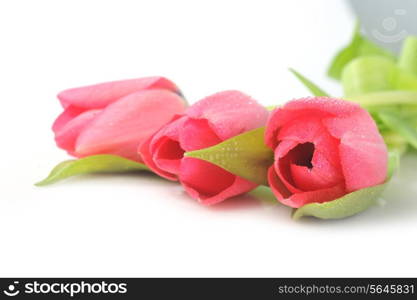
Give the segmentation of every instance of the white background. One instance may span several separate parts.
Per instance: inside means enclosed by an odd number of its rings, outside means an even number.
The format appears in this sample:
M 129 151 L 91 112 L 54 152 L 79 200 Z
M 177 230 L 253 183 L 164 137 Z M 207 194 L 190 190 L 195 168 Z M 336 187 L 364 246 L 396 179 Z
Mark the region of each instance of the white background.
M 297 222 L 290 219 L 290 209 L 262 198 L 272 200 L 270 196 L 249 195 L 232 199 L 213 207 L 203 207 L 186 195 L 179 185 L 148 175 L 94 175 L 75 178 L 48 187 L 38 188 L 32 184 L 43 178 L 56 163 L 68 158 L 65 152 L 55 147 L 50 126 L 61 110 L 55 95 L 62 89 L 104 81 L 155 75 L 168 76 L 180 86 L 191 103 L 212 93 L 227 89 L 240 89 L 266 105 L 278 104 L 289 99 L 309 95 L 286 69 L 293 66 L 334 94 L 341 94 L 337 84 L 326 78 L 325 71 L 332 54 L 349 40 L 355 19 L 344 1 L 223 1 L 22 1 L 16 0 L 0 2 L 0 172 L 0 276 L 15 276 L 417 276 L 416 245 L 417 223 L 416 176 L 417 160 L 415 156 L 406 157 L 400 173 L 395 178 L 378 206 L 352 218 L 337 221 L 303 220 Z

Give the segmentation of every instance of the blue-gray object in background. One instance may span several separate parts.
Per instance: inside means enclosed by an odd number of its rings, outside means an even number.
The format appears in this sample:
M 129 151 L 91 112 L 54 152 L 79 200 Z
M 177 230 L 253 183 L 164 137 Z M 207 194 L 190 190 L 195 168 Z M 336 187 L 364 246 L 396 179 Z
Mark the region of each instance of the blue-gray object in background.
M 361 24 L 362 32 L 372 41 L 396 53 L 398 53 L 401 48 L 402 42 L 407 35 L 417 35 L 417 0 L 350 0 L 351 5 L 355 14 L 358 18 Z

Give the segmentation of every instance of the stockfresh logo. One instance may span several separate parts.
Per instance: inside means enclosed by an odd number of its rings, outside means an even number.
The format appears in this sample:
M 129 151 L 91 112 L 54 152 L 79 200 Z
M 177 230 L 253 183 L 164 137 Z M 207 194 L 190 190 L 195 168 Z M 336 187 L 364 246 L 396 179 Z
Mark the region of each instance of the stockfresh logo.
M 14 281 L 13 284 L 9 284 L 3 292 L 6 296 L 13 297 L 19 294 L 23 294 L 27 296 L 34 295 L 46 295 L 50 294 L 61 295 L 66 295 L 72 297 L 77 295 L 100 294 L 106 295 L 123 294 L 127 294 L 127 283 L 115 283 L 113 282 L 109 283 L 105 281 L 95 282 L 87 282 L 83 281 L 75 282 L 60 282 L 52 281 L 48 282 L 36 280 L 32 281 L 28 281 L 21 283 L 19 289 L 19 281 Z
M 18 295 L 20 292 L 18 288 L 19 281 L 14 281 L 13 284 L 8 285 L 7 289 L 4 290 L 3 293 L 8 296 L 12 297 Z

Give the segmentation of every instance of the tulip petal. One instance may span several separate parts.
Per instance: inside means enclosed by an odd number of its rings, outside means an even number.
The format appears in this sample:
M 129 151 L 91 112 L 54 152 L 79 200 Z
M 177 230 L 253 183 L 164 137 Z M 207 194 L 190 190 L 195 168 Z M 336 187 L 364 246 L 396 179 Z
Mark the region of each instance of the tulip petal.
M 382 183 L 386 179 L 387 169 L 387 148 L 377 128 L 375 123 L 367 112 L 362 110 L 347 118 L 330 118 L 323 121 L 330 133 L 341 141 L 339 148 L 341 164 L 346 184 L 346 190 L 349 192 Z
M 202 204 L 211 205 L 222 201 L 226 199 L 249 191 L 256 187 L 258 185 L 239 177 L 217 166 L 202 160 L 187 157 L 182 160 L 180 175 L 180 180 L 187 192 L 190 196 L 199 200 Z
M 232 185 L 235 176 L 232 174 L 219 167 L 204 161 L 197 159 L 187 157 L 183 159 L 181 166 L 180 177 L 181 182 L 194 189 L 198 191 L 200 195 L 207 197 L 211 197 L 219 193 L 227 188 Z
M 314 142 L 317 136 L 320 136 L 325 128 L 318 117 L 305 116 L 305 117 L 298 118 L 292 121 L 287 123 L 285 127 L 281 128 L 277 135 L 277 138 L 279 141 L 284 140 L 293 140 L 299 143 Z
M 239 134 L 265 125 L 267 119 L 269 114 L 268 110 L 263 107 L 250 97 L 238 91 L 223 91 L 202 99 L 187 109 L 186 115 L 194 119 L 208 119 L 210 125 L 214 131 L 221 140 L 225 140 Z
M 336 183 L 343 182 L 343 177 L 339 176 L 334 176 L 319 169 L 315 165 L 312 169 L 304 166 L 300 166 L 295 164 L 290 164 L 291 175 L 295 185 L 299 188 L 304 191 L 310 191 L 319 189 L 328 188 L 334 186 Z
M 152 152 L 156 151 L 159 146 L 161 139 L 165 138 L 166 137 L 175 141 L 179 141 L 179 134 L 180 128 L 182 128 L 186 119 L 186 117 L 179 115 L 175 115 L 170 121 L 170 122 L 161 127 L 154 135 L 150 144 L 150 148 L 151 152 Z
M 73 154 L 75 145 L 77 138 L 82 130 L 93 121 L 93 120 L 102 110 L 90 110 L 84 112 L 80 114 L 76 117 L 70 120 L 64 120 L 64 118 L 57 122 L 55 128 L 55 140 L 58 146 L 59 147 L 66 150 L 68 153 Z
M 320 119 L 333 116 L 341 117 L 349 115 L 357 111 L 361 110 L 360 106 L 354 103 L 339 99 L 324 97 L 307 97 L 309 98 L 304 98 L 287 102 L 283 107 L 275 109 L 272 113 L 268 121 L 267 128 L 265 136 L 266 144 L 273 149 L 275 148 L 278 143 L 277 136 L 283 126 L 294 120 L 308 118 L 313 115 L 315 118 Z
M 139 152 L 140 156 L 147 167 L 149 167 L 153 172 L 166 179 L 175 181 L 177 180 L 177 176 L 169 172 L 167 172 L 161 169 L 157 166 L 150 150 L 151 142 L 152 144 L 152 138 L 154 137 L 150 137 L 144 142 L 139 146 Z
M 338 152 L 339 141 L 328 133 L 327 128 L 323 124 L 320 119 L 315 116 L 314 117 L 306 116 L 297 119 L 289 123 L 281 129 L 277 135 L 277 140 L 294 141 L 301 143 L 313 143 L 316 151 L 320 151 L 336 169 L 340 169 L 339 156 L 334 154 Z
M 183 157 L 185 151 L 181 147 L 179 142 L 165 137 L 161 141 L 159 147 L 155 150 L 154 156 L 155 164 L 161 169 L 169 173 L 178 174 L 180 170 L 181 160 Z
M 291 191 L 289 191 L 285 184 L 280 180 L 273 166 L 271 166 L 268 170 L 268 182 L 273 192 L 277 198 L 280 201 L 291 196 L 292 195 Z
M 296 187 L 294 182 L 292 176 L 290 168 L 291 160 L 286 157 L 279 160 L 275 161 L 274 166 L 276 173 L 279 178 L 279 179 L 287 188 L 291 193 L 298 193 L 303 191 Z
M 277 174 L 283 182 L 287 185 L 289 190 L 294 193 L 311 190 L 330 187 L 343 180 L 342 171 L 340 166 L 338 153 L 339 149 L 339 142 L 329 134 L 320 120 L 315 117 L 306 117 L 294 120 L 282 128 L 277 135 L 277 139 L 281 140 L 275 150 L 275 157 Z M 309 146 L 314 147 L 308 151 Z M 307 167 L 307 159 L 309 167 Z
M 178 153 L 183 152 L 183 150 L 176 147 L 180 147 L 179 140 L 179 130 L 183 125 L 186 119 L 179 115 L 173 117 L 170 123 L 166 124 L 139 147 L 139 153 L 145 164 L 154 172 L 164 178 L 176 181 L 178 172 L 174 172 L 179 168 L 179 157 Z M 170 155 L 169 151 L 166 151 L 173 146 L 174 155 Z M 165 148 L 167 150 L 158 151 L 159 147 Z M 164 169 L 165 166 L 168 169 Z
M 195 119 L 189 118 L 184 122 L 182 130 L 178 133 L 180 133 L 180 143 L 182 147 L 185 151 L 190 151 L 197 150 L 209 147 L 217 144 L 223 141 L 218 137 L 210 126 L 207 119 Z
M 291 150 L 295 147 L 297 146 L 298 142 L 293 140 L 282 140 L 277 147 L 274 152 L 274 157 L 276 162 L 277 161 L 281 158 L 285 157 L 288 153 Z
M 148 89 L 165 89 L 176 93 L 180 93 L 178 87 L 171 81 L 163 77 L 147 77 L 143 78 L 125 80 L 102 83 L 98 84 L 65 90 L 58 94 L 58 97 L 63 107 L 67 107 L 71 105 L 84 108 L 102 108 L 119 99 L 120 98 L 135 92 Z
M 294 208 L 298 208 L 305 205 L 309 203 L 321 203 L 333 200 L 343 196 L 346 192 L 343 185 L 341 184 L 328 188 L 294 194 L 287 198 L 280 200 L 283 204 Z
M 285 158 L 288 153 L 297 146 L 298 142 L 291 140 L 284 140 L 279 144 L 274 153 L 274 159 L 275 161 L 273 166 L 279 179 L 287 188 L 291 193 L 296 193 L 301 191 L 296 188 L 292 179 L 291 173 L 288 165 L 292 162 L 287 158 Z
M 340 163 L 340 156 L 337 149 L 331 154 L 324 151 L 320 148 L 316 148 L 312 159 L 312 163 L 313 167 L 312 170 L 316 175 L 321 177 L 325 182 L 327 182 L 326 186 L 335 184 L 344 180 L 343 176 L 343 172 Z
M 73 106 L 68 106 L 57 118 L 53 124 L 52 129 L 55 133 L 59 131 L 70 121 L 78 116 L 82 113 L 86 111 L 86 109 Z
M 386 146 L 383 142 L 375 143 L 352 134 L 347 134 L 341 139 L 340 152 L 341 162 L 345 176 L 346 188 L 349 192 L 376 185 L 384 182 L 387 176 L 387 163 L 388 159 Z
M 377 142 L 381 141 L 381 137 L 379 133 L 378 129 L 374 121 L 367 111 L 361 109 L 352 114 L 348 115 L 344 117 L 331 117 L 323 119 L 322 121 L 327 130 L 331 135 L 337 139 L 341 139 L 345 133 L 351 132 L 357 135 L 361 135 L 367 139 L 373 141 Z
M 183 113 L 184 107 L 184 100 L 179 96 L 169 91 L 156 89 L 140 91 L 129 95 L 109 105 L 83 130 L 76 141 L 75 152 L 77 156 L 81 157 L 103 153 L 120 155 L 134 160 L 141 161 L 137 151 L 139 145 L 147 139 L 162 126 L 172 119 L 175 114 Z

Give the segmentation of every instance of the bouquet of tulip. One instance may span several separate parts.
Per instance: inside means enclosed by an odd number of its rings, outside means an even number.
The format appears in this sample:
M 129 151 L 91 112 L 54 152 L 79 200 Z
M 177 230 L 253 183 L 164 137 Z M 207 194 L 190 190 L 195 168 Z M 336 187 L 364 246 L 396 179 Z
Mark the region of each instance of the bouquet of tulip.
M 110 82 L 62 91 L 58 96 L 64 111 L 55 121 L 53 128 L 57 145 L 76 158 L 61 163 L 54 168 L 48 177 L 36 185 L 46 185 L 74 175 L 97 172 L 118 172 L 149 171 L 166 179 L 180 182 L 189 196 L 206 205 L 212 205 L 252 190 L 261 185 L 269 186 L 278 201 L 292 208 L 294 219 L 309 216 L 325 219 L 344 218 L 360 212 L 373 205 L 380 196 L 408 146 L 417 147 L 417 38 L 411 36 L 406 39 L 401 54 L 396 57 L 367 40 L 356 27 L 351 43 L 338 53 L 331 63 L 328 75 L 342 83 L 344 95 L 338 98 L 332 97 L 295 70 L 291 70 L 313 95 L 309 97 L 292 100 L 281 106 L 267 108 L 240 91 L 223 91 L 207 97 L 189 107 L 176 84 L 162 76 Z

